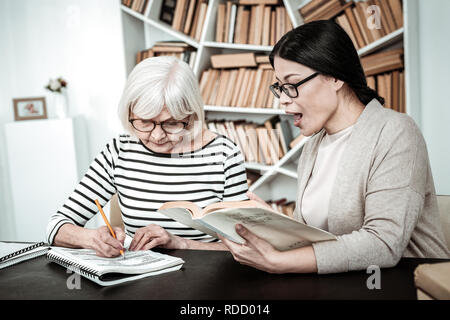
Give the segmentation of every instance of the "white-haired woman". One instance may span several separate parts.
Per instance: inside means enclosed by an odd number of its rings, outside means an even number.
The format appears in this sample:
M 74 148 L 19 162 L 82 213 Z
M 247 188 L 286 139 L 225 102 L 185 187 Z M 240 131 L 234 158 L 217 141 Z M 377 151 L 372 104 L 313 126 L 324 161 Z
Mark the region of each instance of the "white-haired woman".
M 156 212 L 163 203 L 169 201 L 192 201 L 202 208 L 217 201 L 231 201 L 246 200 L 247 183 L 242 154 L 236 144 L 226 137 L 207 130 L 205 125 L 203 104 L 196 78 L 187 64 L 172 57 L 157 57 L 147 59 L 136 66 L 128 78 L 119 106 L 119 116 L 124 127 L 129 134 L 119 136 L 111 140 L 94 160 L 85 175 L 62 207 L 50 219 L 47 229 L 47 240 L 52 245 L 94 249 L 98 255 L 107 257 L 118 256 L 123 246 L 126 233 L 133 238 L 129 250 L 147 250 L 157 246 L 168 248 L 211 249 L 227 249 L 224 245 L 212 237 L 174 221 Z M 94 200 L 98 199 L 102 207 L 117 192 L 125 230 L 116 228 L 117 240 L 112 237 L 106 227 L 95 229 L 84 228 L 85 223 L 98 212 Z

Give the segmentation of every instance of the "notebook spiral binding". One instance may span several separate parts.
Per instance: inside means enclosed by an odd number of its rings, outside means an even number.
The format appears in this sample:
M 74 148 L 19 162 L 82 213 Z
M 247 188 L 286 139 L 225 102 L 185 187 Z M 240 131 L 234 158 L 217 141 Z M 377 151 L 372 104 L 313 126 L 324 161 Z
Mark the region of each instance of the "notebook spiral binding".
M 63 258 L 54 254 L 50 251 L 47 255 L 48 258 L 52 261 L 59 264 L 64 267 L 70 270 L 90 278 L 95 279 L 99 277 L 99 273 L 95 270 L 79 264 L 75 263 L 72 261 L 68 259 Z
M 0 259 L 0 263 L 3 261 L 10 259 L 16 256 L 32 250 L 38 247 L 46 245 L 45 244 L 44 242 L 40 242 L 30 246 L 14 252 L 1 258 Z

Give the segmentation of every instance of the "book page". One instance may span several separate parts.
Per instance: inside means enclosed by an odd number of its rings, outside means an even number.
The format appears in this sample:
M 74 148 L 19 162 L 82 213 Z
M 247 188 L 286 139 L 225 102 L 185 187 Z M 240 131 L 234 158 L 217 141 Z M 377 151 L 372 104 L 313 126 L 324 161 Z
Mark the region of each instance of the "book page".
M 202 211 L 202 216 L 204 216 L 211 212 L 222 209 L 229 208 L 266 208 L 255 200 L 244 200 L 242 201 L 231 201 L 219 202 L 211 204 L 205 207 Z M 194 216 L 197 217 L 199 216 Z
M 12 243 L 0 242 L 0 259 L 3 257 L 31 246 L 33 244 L 31 243 Z
M 269 210 L 257 208 L 236 208 L 234 209 L 226 209 L 214 212 L 202 218 L 203 223 L 229 239 L 238 243 L 242 243 L 245 241 L 235 232 L 235 225 L 238 223 L 242 224 L 259 237 L 269 242 L 276 248 L 280 250 L 287 250 L 303 246 L 313 242 L 331 240 L 337 239 L 334 235 L 325 231 L 305 224 L 281 214 L 275 213 Z

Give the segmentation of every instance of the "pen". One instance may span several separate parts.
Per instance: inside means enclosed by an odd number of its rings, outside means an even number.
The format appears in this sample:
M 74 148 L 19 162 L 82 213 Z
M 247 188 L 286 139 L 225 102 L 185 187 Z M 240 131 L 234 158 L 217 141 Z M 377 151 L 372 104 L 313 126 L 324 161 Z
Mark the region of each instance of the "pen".
M 115 239 L 117 239 L 115 233 L 112 228 L 110 224 L 97 199 L 95 199 L 95 203 L 97 206 L 106 224 L 109 229 L 110 232 Z M 122 250 L 120 250 L 120 252 L 123 258 L 125 258 L 124 251 Z

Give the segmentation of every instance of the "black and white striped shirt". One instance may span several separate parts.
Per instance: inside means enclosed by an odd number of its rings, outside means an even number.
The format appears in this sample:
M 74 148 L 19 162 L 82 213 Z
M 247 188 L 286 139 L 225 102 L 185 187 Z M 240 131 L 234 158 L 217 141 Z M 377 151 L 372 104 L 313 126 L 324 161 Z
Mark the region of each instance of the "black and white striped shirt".
M 166 154 L 153 152 L 141 143 L 133 139 L 128 135 L 121 135 L 111 140 L 94 160 L 86 173 L 62 207 L 51 217 L 47 227 L 47 242 L 52 244 L 55 236 L 60 227 L 66 223 L 82 226 L 98 212 L 94 199 L 97 199 L 103 207 L 117 192 L 126 233 L 133 237 L 137 229 L 152 224 L 157 224 L 174 234 L 185 238 L 206 241 L 215 241 L 215 239 L 201 232 L 179 223 L 155 211 L 164 203 L 170 201 L 190 201 L 202 208 L 210 204 L 221 201 L 233 201 L 246 200 L 247 183 L 243 157 L 238 146 L 225 136 L 220 135 L 201 148 L 187 153 Z

